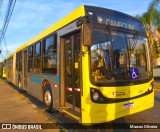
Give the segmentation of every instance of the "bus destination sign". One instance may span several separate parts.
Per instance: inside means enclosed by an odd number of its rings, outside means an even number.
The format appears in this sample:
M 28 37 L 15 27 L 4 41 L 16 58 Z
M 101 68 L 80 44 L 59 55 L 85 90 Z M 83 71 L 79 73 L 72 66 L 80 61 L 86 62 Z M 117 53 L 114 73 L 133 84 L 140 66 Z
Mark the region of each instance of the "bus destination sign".
M 97 17 L 98 23 L 102 23 L 103 19 L 107 25 L 109 25 L 109 24 L 113 26 L 125 28 L 130 29 L 135 29 L 134 25 L 128 23 L 115 20 L 107 18 L 106 20 L 105 18 L 105 20 L 100 17 L 100 16 Z
M 133 18 L 133 20 L 128 18 L 123 17 L 116 15 L 118 16 L 114 15 L 111 15 L 97 14 L 97 22 L 103 24 L 111 25 L 112 26 L 124 28 L 132 30 L 136 30 L 141 32 L 145 32 L 144 28 L 142 23 L 134 20 Z

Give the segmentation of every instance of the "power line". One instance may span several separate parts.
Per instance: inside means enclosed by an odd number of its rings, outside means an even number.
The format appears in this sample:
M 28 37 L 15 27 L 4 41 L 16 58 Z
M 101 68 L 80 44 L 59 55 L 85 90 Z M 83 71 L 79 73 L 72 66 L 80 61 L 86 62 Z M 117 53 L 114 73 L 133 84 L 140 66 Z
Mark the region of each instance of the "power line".
M 0 31 L 0 46 L 2 49 L 0 54 L 2 59 L 4 59 L 4 55 L 2 54 L 2 50 L 4 52 L 1 44 L 2 44 L 3 39 L 4 40 L 4 44 L 6 49 L 6 57 L 9 53 L 6 42 L 5 38 L 4 38 L 8 25 L 13 12 L 14 7 L 16 2 L 16 0 L 9 0 L 5 16 L 3 25 L 1 30 Z M 3 0 L 0 0 L 0 17 L 1 15 L 2 8 L 3 2 Z
M 3 0 L 0 0 L 0 17 L 1 15 L 2 8 L 3 2 Z
M 0 37 L 0 46 L 2 42 L 2 41 L 4 38 L 8 25 L 13 11 L 16 1 L 17 0 L 9 0 L 9 1 L 6 13 L 4 21 L 1 32 Z
M 3 0 L 0 0 L 0 16 L 1 18 L 2 6 L 3 4 Z M 1 48 L 1 44 L 0 46 Z M 1 32 L 1 31 L 0 30 L 0 32 Z M 2 53 L 2 50 L 1 51 Z
M 8 51 L 6 40 L 4 36 L 4 40 L 3 38 L 6 50 L 6 56 L 10 54 L 9 49 Z

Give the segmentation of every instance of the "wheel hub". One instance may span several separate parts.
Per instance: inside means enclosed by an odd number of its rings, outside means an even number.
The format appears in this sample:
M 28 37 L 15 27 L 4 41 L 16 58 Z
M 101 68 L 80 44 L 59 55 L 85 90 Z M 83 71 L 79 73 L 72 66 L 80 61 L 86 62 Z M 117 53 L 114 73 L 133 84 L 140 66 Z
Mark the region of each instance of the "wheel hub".
M 50 94 L 49 90 L 46 90 L 44 98 L 44 100 L 47 106 L 49 106 L 51 103 L 51 92 Z

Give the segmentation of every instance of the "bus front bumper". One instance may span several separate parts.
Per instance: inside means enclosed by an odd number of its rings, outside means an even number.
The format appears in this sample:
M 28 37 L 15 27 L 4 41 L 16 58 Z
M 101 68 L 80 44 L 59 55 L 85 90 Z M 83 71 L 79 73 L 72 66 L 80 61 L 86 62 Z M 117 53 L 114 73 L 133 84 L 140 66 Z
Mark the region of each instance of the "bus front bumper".
M 136 113 L 140 112 L 153 107 L 154 105 L 154 91 L 148 95 L 142 97 L 127 101 L 116 103 L 106 104 L 102 104 L 94 103 L 90 100 L 86 100 L 86 103 L 92 105 L 86 105 L 86 107 L 82 108 L 82 123 L 85 125 L 90 125 L 100 123 L 102 123 L 114 120 L 118 118 L 122 117 Z M 89 116 L 86 116 L 87 115 Z

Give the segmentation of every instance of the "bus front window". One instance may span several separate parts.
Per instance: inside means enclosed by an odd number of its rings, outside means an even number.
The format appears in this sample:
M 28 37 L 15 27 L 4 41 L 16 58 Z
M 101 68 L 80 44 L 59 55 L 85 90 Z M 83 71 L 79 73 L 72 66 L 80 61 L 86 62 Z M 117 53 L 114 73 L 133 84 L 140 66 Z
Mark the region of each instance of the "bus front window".
M 138 36 L 136 36 L 129 34 L 127 36 L 126 34 L 128 43 L 130 58 L 130 68 L 137 68 L 138 70 L 138 78 L 143 79 L 149 78 L 150 76 L 151 69 L 150 64 L 149 49 L 148 42 L 146 37 Z
M 111 73 L 110 56 L 111 44 L 108 38 L 109 38 L 108 33 L 108 32 L 103 29 L 94 29 L 94 44 L 91 48 L 91 65 L 92 79 L 95 81 L 104 80 L 102 79 L 107 78 L 109 81 L 111 78 Z
M 94 43 L 91 48 L 91 78 L 93 82 L 108 82 L 121 81 L 138 80 L 150 78 L 152 76 L 148 74 L 151 70 L 149 61 L 150 61 L 149 53 L 149 48 L 147 40 L 147 38 L 141 36 L 137 36 L 135 37 L 134 35 L 128 34 L 121 32 L 115 31 L 111 31 L 111 36 L 109 36 L 109 33 L 104 29 L 94 29 L 93 33 L 94 37 Z
M 111 35 L 111 42 L 112 46 L 111 44 L 112 62 L 112 73 L 113 79 L 120 80 L 128 80 L 129 78 L 128 74 L 129 66 L 128 68 L 129 61 L 128 61 L 127 44 L 125 38 L 125 34 L 121 32 L 112 32 Z

